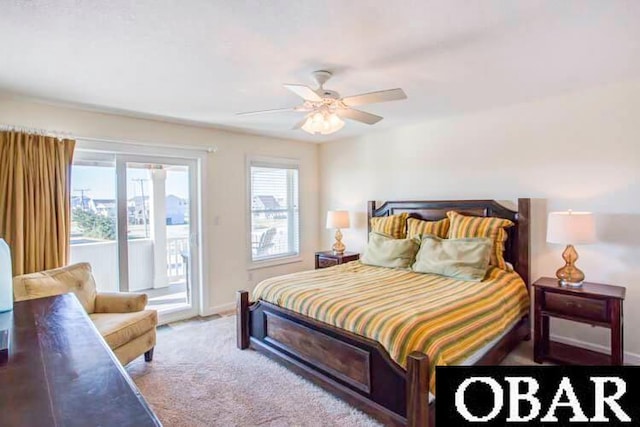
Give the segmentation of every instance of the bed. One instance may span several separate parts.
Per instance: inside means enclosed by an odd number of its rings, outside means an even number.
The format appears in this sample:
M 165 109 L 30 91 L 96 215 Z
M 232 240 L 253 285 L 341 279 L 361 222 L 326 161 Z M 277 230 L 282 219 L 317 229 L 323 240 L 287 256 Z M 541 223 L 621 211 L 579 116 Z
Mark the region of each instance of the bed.
M 304 304 L 284 300 L 276 288 L 267 283 L 258 289 L 259 298 L 250 304 L 248 291 L 238 291 L 237 308 L 237 346 L 242 349 L 250 347 L 278 361 L 388 425 L 435 426 L 435 402 L 430 393 L 430 385 L 433 389 L 432 366 L 426 352 L 399 350 L 384 339 L 376 339 L 352 325 L 348 326 L 337 316 L 311 316 Z M 391 215 L 406 212 L 412 217 L 431 221 L 442 219 L 450 209 L 465 215 L 505 218 L 516 224 L 507 230 L 504 256 L 525 284 L 527 294 L 529 283 L 529 221 L 530 199 L 519 199 L 517 212 L 491 200 L 443 201 L 405 201 L 387 202 L 376 208 L 375 202 L 369 202 L 369 218 Z M 462 360 L 455 360 L 456 364 L 490 365 L 497 364 L 521 341 L 530 338 L 530 324 L 528 310 L 521 307 L 516 318 L 512 315 L 509 322 L 499 334 L 495 334 L 469 357 Z M 300 285 L 296 287 L 313 296 L 314 288 L 321 291 L 322 277 L 328 271 L 300 273 L 275 280 L 295 285 L 298 280 Z M 357 263 L 326 269 L 341 277 L 349 274 L 376 280 L 383 274 Z M 339 284 L 333 277 L 326 276 L 328 296 L 332 287 L 337 289 Z M 317 283 L 308 289 L 303 288 L 305 283 Z M 440 363 L 439 355 L 434 362 Z M 496 272 L 501 277 L 506 275 Z

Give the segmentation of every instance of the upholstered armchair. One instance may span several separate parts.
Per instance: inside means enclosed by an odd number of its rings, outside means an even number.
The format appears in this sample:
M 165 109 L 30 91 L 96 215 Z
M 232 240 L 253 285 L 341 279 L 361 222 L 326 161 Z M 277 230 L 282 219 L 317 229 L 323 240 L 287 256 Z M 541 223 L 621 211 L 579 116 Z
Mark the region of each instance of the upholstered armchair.
M 80 263 L 65 267 L 14 277 L 13 282 L 15 302 L 73 292 L 81 303 L 96 327 L 121 363 L 125 365 L 144 353 L 146 362 L 151 361 L 156 340 L 157 312 L 153 310 L 145 310 L 147 295 L 139 293 L 107 293 L 97 292 L 90 264 Z

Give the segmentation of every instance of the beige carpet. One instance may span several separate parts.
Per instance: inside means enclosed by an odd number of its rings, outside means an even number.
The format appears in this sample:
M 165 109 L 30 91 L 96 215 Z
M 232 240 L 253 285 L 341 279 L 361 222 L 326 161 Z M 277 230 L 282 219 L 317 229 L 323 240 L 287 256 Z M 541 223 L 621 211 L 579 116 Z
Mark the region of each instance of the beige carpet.
M 183 322 L 160 328 L 153 363 L 146 363 L 140 358 L 128 365 L 127 369 L 144 396 L 165 426 L 315 426 L 373 426 L 378 424 L 369 417 L 265 357 L 251 350 L 239 351 L 235 346 L 235 317 L 231 316 L 210 320 L 198 320 Z M 504 364 L 522 364 L 531 363 L 529 343 L 525 343 L 510 355 Z
M 274 362 L 251 350 L 239 351 L 235 345 L 235 317 L 224 317 L 216 320 L 187 322 L 160 329 L 153 362 L 148 364 L 141 358 L 128 365 L 127 369 L 144 396 L 165 426 L 321 426 L 372 426 L 377 424 L 367 416 Z

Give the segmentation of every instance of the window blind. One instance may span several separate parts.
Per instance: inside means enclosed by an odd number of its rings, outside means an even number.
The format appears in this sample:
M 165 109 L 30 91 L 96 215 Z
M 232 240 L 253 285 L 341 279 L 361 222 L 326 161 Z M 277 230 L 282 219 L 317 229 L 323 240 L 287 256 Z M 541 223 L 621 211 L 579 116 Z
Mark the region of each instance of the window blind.
M 298 255 L 299 251 L 299 188 L 298 177 L 299 173 L 297 165 L 292 165 L 252 161 L 250 165 L 251 243 L 251 261 L 258 261 Z

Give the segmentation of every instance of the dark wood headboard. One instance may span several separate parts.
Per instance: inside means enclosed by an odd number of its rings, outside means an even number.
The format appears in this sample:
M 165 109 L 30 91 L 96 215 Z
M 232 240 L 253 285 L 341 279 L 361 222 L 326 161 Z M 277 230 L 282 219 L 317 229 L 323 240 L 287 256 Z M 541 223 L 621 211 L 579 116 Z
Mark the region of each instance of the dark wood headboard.
M 389 201 L 376 208 L 376 201 L 368 201 L 368 218 L 392 215 L 407 212 L 412 217 L 430 221 L 439 220 L 446 217 L 446 212 L 453 210 L 461 214 L 484 217 L 496 217 L 508 219 L 514 222 L 515 226 L 507 229 L 508 238 L 505 244 L 505 259 L 513 265 L 515 270 L 523 278 L 528 289 L 530 285 L 530 198 L 518 198 L 518 211 L 514 211 L 493 200 L 458 200 L 436 201 Z M 370 220 L 368 227 L 370 232 Z

